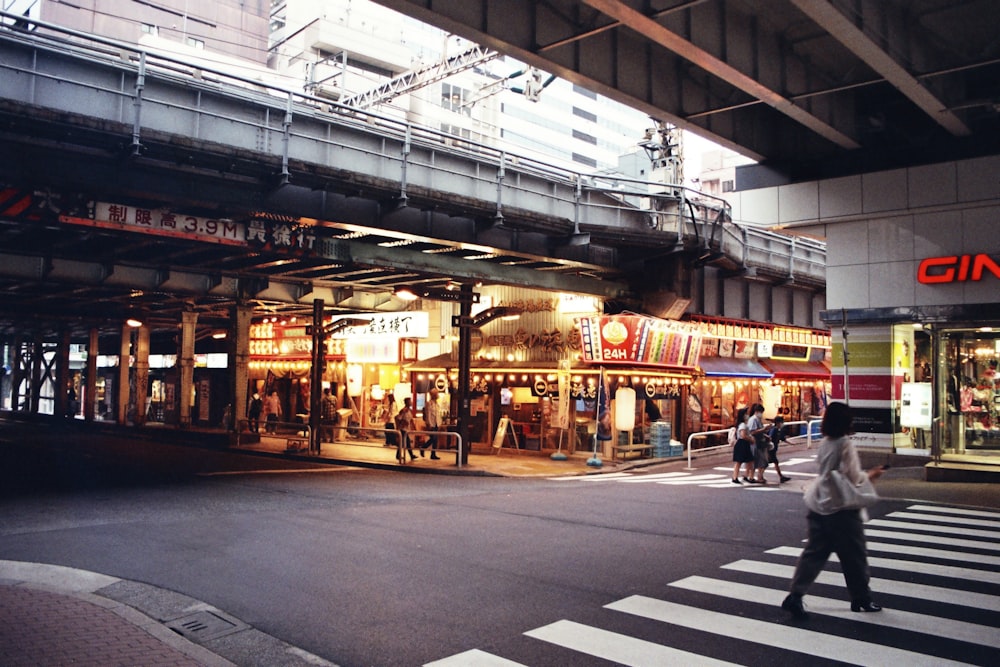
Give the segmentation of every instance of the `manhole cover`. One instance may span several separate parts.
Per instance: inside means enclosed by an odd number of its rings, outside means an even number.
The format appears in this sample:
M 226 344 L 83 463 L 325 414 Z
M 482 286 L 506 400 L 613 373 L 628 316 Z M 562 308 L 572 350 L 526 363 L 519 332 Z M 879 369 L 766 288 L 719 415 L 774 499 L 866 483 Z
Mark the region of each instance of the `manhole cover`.
M 204 610 L 175 619 L 166 623 L 167 627 L 188 639 L 197 642 L 204 642 L 243 629 L 248 626 L 237 621 L 228 619 L 216 612 Z

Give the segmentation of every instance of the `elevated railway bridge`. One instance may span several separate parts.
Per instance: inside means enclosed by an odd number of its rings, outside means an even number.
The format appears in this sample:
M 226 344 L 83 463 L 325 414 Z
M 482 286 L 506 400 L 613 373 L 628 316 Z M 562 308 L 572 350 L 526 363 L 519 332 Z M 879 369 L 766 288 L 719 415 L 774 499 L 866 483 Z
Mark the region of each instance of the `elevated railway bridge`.
M 705 315 L 747 317 L 751 301 L 779 304 L 768 312 L 775 321 L 812 327 L 825 293 L 825 245 L 734 223 L 728 203 L 674 184 L 652 183 L 574 172 L 386 116 L 260 81 L 198 67 L 134 46 L 33 22 L 27 30 L 4 25 L 0 36 L 0 335 L 24 347 L 119 338 L 129 315 L 142 312 L 151 336 L 181 337 L 190 348 L 219 329 L 244 330 L 255 313 L 311 315 L 319 302 L 325 314 L 400 310 L 406 305 L 393 295 L 400 286 L 418 286 L 428 293 L 454 286 L 505 285 L 597 296 L 608 309 L 658 313 L 674 303 Z

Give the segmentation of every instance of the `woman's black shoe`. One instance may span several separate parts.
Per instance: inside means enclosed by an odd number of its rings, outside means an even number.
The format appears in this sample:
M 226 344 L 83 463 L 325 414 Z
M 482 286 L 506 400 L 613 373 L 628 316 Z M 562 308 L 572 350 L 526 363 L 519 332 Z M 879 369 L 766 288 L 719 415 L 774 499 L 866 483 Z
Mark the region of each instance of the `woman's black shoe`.
M 793 619 L 798 620 L 805 620 L 809 618 L 809 614 L 805 610 L 800 596 L 793 595 L 789 594 L 784 600 L 781 605 L 782 609 L 790 613 Z
M 876 603 L 870 601 L 865 603 L 853 602 L 851 604 L 851 610 L 854 612 L 877 612 L 882 611 L 882 607 Z

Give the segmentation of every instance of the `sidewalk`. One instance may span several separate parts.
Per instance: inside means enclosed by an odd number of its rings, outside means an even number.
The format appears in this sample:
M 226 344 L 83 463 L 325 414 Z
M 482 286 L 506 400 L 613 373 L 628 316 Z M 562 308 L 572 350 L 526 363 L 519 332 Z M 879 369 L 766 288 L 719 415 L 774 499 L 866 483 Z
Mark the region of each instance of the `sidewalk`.
M 92 667 L 134 667 L 142 664 L 163 667 L 233 667 L 237 664 L 219 654 L 223 653 L 243 665 L 331 666 L 329 662 L 253 629 L 202 602 L 169 591 L 92 572 L 59 566 L 0 560 L 0 664 L 9 667 L 57 667 L 65 665 Z
M 305 451 L 288 451 L 285 437 L 261 434 L 259 442 L 245 442 L 231 448 L 231 451 L 251 452 L 284 458 L 295 458 L 305 461 L 341 465 L 355 465 L 412 472 L 490 476 L 524 477 L 597 474 L 681 460 L 681 458 L 634 458 L 614 460 L 598 455 L 599 465 L 587 465 L 595 459 L 591 451 L 561 452 L 567 457 L 563 460 L 553 460 L 550 451 L 543 452 L 507 447 L 498 448 L 475 447 L 468 457 L 468 463 L 458 466 L 456 450 L 438 450 L 438 460 L 430 459 L 432 452 L 414 447 L 415 461 L 407 455 L 403 464 L 396 460 L 397 448 L 387 446 L 378 438 L 350 438 L 332 443 L 323 441 L 318 455 Z

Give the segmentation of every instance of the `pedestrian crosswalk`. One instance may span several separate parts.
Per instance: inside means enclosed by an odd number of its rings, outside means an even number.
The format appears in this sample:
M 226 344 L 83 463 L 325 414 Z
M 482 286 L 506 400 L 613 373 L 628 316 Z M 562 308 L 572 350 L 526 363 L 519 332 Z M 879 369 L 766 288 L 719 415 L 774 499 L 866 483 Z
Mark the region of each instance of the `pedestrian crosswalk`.
M 835 555 L 804 600 L 811 619 L 795 623 L 779 608 L 803 546 L 783 545 L 762 552 L 759 557 L 736 560 L 722 565 L 715 576 L 692 575 L 670 581 L 653 595 L 633 594 L 602 606 L 606 628 L 565 617 L 522 633 L 519 661 L 476 648 L 429 663 L 432 667 L 514 667 L 527 664 L 524 655 L 536 656 L 537 664 L 558 664 L 571 655 L 635 666 L 762 664 L 806 664 L 811 659 L 861 665 L 1000 665 L 1000 512 L 925 503 L 913 504 L 866 524 L 872 591 L 885 610 L 880 613 L 851 613 Z M 624 618 L 643 619 L 664 630 L 622 633 Z M 752 653 L 744 653 L 747 642 L 753 645 Z M 659 482 L 678 478 L 658 476 Z
M 774 473 L 765 476 L 771 483 L 763 485 L 742 484 L 738 485 L 732 483 L 732 466 L 716 466 L 707 471 L 702 470 L 692 471 L 677 471 L 649 474 L 626 472 L 605 473 L 589 475 L 552 477 L 550 481 L 585 483 L 609 482 L 631 484 L 657 484 L 671 486 L 699 486 L 703 487 L 733 489 L 745 488 L 760 491 L 774 490 L 780 488 L 774 477 Z M 807 481 L 815 477 L 815 473 L 795 470 L 796 466 L 807 464 L 815 464 L 815 456 L 810 457 L 795 457 L 781 462 L 782 471 L 786 476 L 803 481 Z

